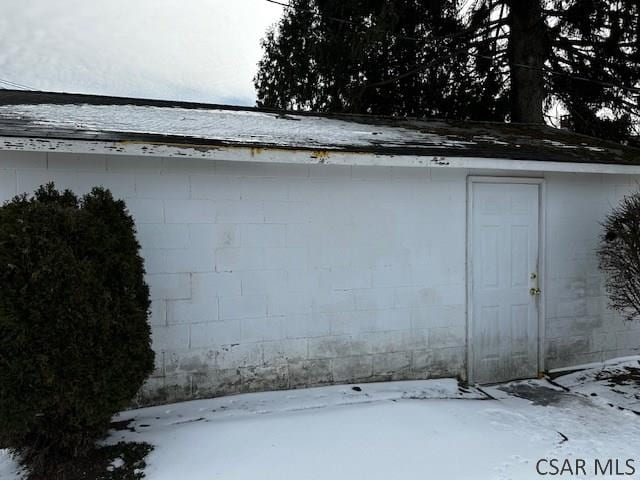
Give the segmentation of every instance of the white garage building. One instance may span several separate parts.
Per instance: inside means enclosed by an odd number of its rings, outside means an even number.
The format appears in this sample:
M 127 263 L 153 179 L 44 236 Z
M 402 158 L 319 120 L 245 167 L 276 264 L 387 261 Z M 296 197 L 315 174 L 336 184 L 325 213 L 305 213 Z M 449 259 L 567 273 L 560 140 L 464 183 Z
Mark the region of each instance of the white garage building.
M 255 390 L 289 388 L 333 383 L 454 376 L 481 383 L 536 376 L 546 370 L 636 353 L 640 350 L 640 323 L 626 323 L 608 308 L 595 253 L 604 216 L 640 180 L 640 151 L 541 126 L 401 120 L 359 116 L 326 116 L 262 111 L 246 108 L 62 94 L 2 92 L 0 96 L 0 197 L 5 200 L 49 181 L 80 194 L 99 184 L 125 200 L 136 221 L 153 299 L 151 319 L 157 367 L 139 400 L 148 403 Z

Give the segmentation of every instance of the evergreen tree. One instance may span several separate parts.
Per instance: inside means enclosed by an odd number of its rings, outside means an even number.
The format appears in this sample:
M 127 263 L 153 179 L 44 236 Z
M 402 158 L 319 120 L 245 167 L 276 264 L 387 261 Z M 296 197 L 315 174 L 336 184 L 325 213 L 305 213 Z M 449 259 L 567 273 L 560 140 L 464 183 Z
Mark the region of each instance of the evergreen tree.
M 346 112 L 543 123 L 545 111 L 558 103 L 568 111 L 570 125 L 575 131 L 617 140 L 624 140 L 638 124 L 638 84 L 640 80 L 640 0 L 479 0 L 465 1 L 400 0 L 392 2 L 380 0 L 292 0 L 278 25 L 268 32 L 263 42 L 264 52 L 255 81 L 259 106 L 332 112 Z
M 258 92 L 258 105 L 273 108 L 394 115 L 435 116 L 458 118 L 486 118 L 501 119 L 506 112 L 507 105 L 498 83 L 487 90 L 488 81 L 482 84 L 469 74 L 470 58 L 465 45 L 455 39 L 467 35 L 456 8 L 455 2 L 402 0 L 391 2 L 380 0 L 293 0 L 276 29 L 270 30 L 263 42 L 264 54 L 255 81 Z

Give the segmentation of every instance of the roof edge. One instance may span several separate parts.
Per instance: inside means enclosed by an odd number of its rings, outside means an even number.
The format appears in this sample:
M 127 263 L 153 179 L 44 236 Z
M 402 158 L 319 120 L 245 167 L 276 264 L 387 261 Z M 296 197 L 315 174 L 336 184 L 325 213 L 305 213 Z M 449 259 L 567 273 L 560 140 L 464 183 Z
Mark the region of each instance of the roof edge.
M 393 167 L 438 168 L 508 171 L 587 173 L 612 174 L 629 174 L 640 175 L 640 165 L 609 164 L 597 163 L 581 163 L 519 159 L 450 156 L 382 155 L 369 152 L 352 152 L 336 150 L 311 150 L 269 147 L 263 148 L 244 146 L 230 146 L 202 147 L 186 144 L 154 143 L 119 141 L 58 139 L 35 137 L 16 137 L 0 136 L 0 151 L 23 151 L 27 152 L 117 155 L 144 157 L 186 158 L 213 161 L 227 161 L 278 164 L 335 165 Z

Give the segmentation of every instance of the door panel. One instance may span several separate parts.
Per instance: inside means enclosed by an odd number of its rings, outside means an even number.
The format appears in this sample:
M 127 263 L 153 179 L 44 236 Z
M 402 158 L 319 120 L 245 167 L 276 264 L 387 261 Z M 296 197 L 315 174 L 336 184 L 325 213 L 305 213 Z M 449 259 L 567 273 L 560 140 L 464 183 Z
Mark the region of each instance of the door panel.
M 473 380 L 479 383 L 489 383 L 536 376 L 538 371 L 538 295 L 531 295 L 530 288 L 538 288 L 539 208 L 539 188 L 538 184 L 472 183 L 471 259 L 472 279 L 471 356 Z

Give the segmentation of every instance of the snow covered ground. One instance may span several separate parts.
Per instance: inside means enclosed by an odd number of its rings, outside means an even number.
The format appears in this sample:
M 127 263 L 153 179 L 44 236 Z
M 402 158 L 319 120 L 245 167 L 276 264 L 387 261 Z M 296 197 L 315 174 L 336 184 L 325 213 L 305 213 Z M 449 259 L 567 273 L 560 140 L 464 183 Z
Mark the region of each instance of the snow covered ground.
M 559 377 L 556 382 L 573 391 L 591 397 L 594 401 L 617 406 L 632 410 L 640 414 L 640 356 L 634 356 L 610 360 L 600 364 L 587 365 L 585 369 Z
M 117 420 L 130 421 L 127 429 L 113 432 L 108 441 L 147 441 L 156 447 L 147 459 L 146 478 L 150 480 L 198 479 L 255 480 L 421 479 L 474 480 L 540 479 L 535 466 L 540 459 L 585 459 L 588 475 L 569 476 L 581 479 L 592 478 L 594 459 L 635 459 L 636 473 L 628 479 L 640 478 L 640 460 L 637 447 L 640 441 L 640 417 L 631 411 L 614 408 L 589 396 L 571 393 L 545 380 L 532 380 L 478 389 L 460 389 L 454 379 L 341 386 L 242 395 L 148 408 L 123 413 Z M 0 478 L 15 479 L 15 464 L 0 453 Z M 549 472 L 549 464 L 541 463 L 540 468 Z

